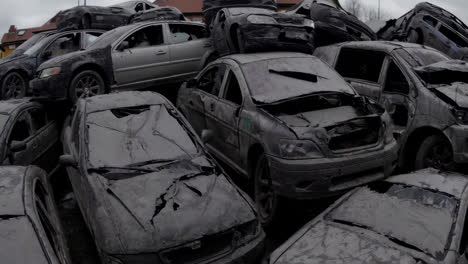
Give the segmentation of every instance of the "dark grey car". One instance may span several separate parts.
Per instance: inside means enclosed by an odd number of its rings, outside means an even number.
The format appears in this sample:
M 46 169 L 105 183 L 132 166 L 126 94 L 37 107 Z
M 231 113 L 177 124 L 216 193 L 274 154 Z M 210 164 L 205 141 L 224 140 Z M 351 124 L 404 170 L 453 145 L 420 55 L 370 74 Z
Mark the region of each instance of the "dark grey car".
M 184 21 L 157 21 L 151 22 L 138 23 L 117 28 L 104 34 L 92 45 L 86 49 L 53 59 L 41 65 L 37 71 L 37 78 L 31 82 L 34 96 L 56 99 L 70 99 L 73 103 L 78 97 L 105 93 L 110 91 L 152 88 L 165 84 L 181 82 L 196 75 L 201 68 L 211 45 L 206 36 L 205 26 L 199 23 Z
M 32 102 L 28 99 L 14 99 L 0 102 L 0 164 L 5 165 L 36 165 L 47 171 L 48 173 L 52 174 L 58 166 L 58 159 L 61 152 L 59 138 L 59 129 L 57 124 L 50 112 L 42 105 L 36 102 Z
M 95 30 L 76 30 L 57 33 L 45 33 L 33 36 L 32 38 L 35 43 L 27 42 L 28 46 L 24 47 L 19 46 L 20 50 L 13 56 L 8 56 L 0 61 L 0 87 L 1 91 L 0 96 L 1 99 L 19 98 L 24 97 L 30 94 L 29 85 L 29 81 L 33 79 L 37 69 L 41 64 L 50 59 L 82 49 L 87 47 L 103 33 L 103 31 Z
M 300 53 L 260 53 L 226 56 L 210 64 L 194 79 L 183 85 L 180 90 L 177 105 L 203 139 L 214 155 L 248 178 L 253 188 L 258 211 L 264 223 L 269 224 L 276 214 L 279 197 L 299 199 L 314 199 L 335 194 L 352 187 L 389 176 L 395 163 L 397 147 L 392 134 L 392 124 L 389 116 L 380 106 L 361 97 L 333 70 L 316 57 Z
M 135 264 L 148 263 L 157 264 L 174 263 L 178 264 L 193 263 L 237 263 L 258 264 L 263 254 L 264 233 L 257 218 L 257 214 L 250 199 L 225 176 L 216 162 L 205 151 L 201 142 L 187 122 L 167 99 L 158 94 L 150 92 L 123 92 L 110 95 L 103 95 L 79 100 L 73 119 L 66 122 L 63 139 L 65 156 L 60 159 L 67 169 L 78 203 L 97 246 L 103 263 Z
M 379 38 L 384 40 L 401 41 L 426 45 L 434 48 L 446 54 L 455 59 L 468 59 L 468 26 L 453 14 L 435 5 L 428 3 L 420 3 L 415 8 L 396 20 L 389 20 L 384 28 L 381 29 L 378 33 Z
M 0 253 L 1 263 L 10 264 L 27 264 L 31 263 L 40 264 L 72 264 L 69 254 L 64 232 L 60 222 L 51 187 L 47 180 L 45 172 L 36 167 L 24 167 L 2 166 L 0 170 Z

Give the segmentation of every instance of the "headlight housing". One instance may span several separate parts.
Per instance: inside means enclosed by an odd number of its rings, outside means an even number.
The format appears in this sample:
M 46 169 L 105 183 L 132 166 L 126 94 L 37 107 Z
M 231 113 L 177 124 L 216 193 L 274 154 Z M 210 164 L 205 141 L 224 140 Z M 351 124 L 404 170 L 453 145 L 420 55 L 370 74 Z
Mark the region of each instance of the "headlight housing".
M 274 18 L 270 16 L 260 15 L 251 15 L 247 17 L 247 21 L 253 24 L 278 24 L 278 23 Z
M 453 113 L 456 119 L 459 124 L 468 125 L 468 111 L 464 110 L 453 109 Z
M 57 75 L 61 73 L 61 67 L 51 67 L 53 68 L 48 68 L 41 71 L 39 78 L 45 78 Z
M 283 158 L 288 159 L 306 159 L 323 158 L 324 156 L 322 152 L 318 146 L 313 142 L 309 140 L 280 140 L 280 153 Z

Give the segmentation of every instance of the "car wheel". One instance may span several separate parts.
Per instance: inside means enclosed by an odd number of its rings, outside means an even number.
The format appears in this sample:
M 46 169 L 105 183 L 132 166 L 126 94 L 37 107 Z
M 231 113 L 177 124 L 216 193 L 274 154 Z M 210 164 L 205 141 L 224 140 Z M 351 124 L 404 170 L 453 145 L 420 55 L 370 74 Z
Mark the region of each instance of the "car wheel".
M 453 169 L 454 162 L 453 161 L 453 154 L 450 143 L 442 137 L 437 135 L 428 137 L 424 140 L 419 149 L 416 156 L 415 165 L 415 170 L 418 170 L 430 167 L 438 169 L 451 170 Z
M 83 29 L 90 29 L 91 27 L 91 20 L 89 15 L 85 15 L 82 17 L 81 24 L 80 28 Z
M 424 44 L 423 38 L 421 34 L 417 31 L 413 29 L 411 29 L 409 35 L 408 33 L 407 42 L 419 44 Z
M 274 192 L 272 182 L 270 175 L 270 170 L 266 156 L 262 153 L 259 157 L 255 167 L 254 174 L 254 199 L 261 223 L 265 226 L 268 226 L 272 224 L 278 208 L 278 195 Z
M 76 75 L 73 79 L 70 86 L 69 93 L 69 98 L 72 103 L 74 103 L 80 98 L 84 98 L 106 93 L 105 92 L 105 83 L 103 79 L 100 74 L 94 71 L 90 70 L 86 70 Z
M 26 94 L 28 87 L 28 83 L 25 79 L 20 73 L 16 72 L 12 72 L 7 75 L 4 79 L 2 84 L 1 97 L 4 100 L 16 98 L 21 98 L 26 96 Z

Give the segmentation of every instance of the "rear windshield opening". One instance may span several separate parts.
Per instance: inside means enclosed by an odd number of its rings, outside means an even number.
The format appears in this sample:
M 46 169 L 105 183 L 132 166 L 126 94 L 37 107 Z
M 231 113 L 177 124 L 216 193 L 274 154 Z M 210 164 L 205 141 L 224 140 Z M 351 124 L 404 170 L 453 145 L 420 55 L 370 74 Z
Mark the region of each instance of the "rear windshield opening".
M 317 76 L 315 75 L 302 72 L 282 71 L 278 71 L 270 69 L 269 72 L 275 74 L 291 78 L 305 81 L 310 82 L 314 82 L 315 84 L 318 80 Z

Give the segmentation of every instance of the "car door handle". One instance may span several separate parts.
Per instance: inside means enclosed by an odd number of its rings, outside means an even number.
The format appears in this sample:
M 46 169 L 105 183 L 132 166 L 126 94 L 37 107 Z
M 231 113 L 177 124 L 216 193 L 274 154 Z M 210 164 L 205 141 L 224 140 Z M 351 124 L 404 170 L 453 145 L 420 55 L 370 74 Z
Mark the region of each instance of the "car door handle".
M 158 55 L 163 55 L 167 54 L 167 52 L 162 50 L 159 51 L 155 54 Z

